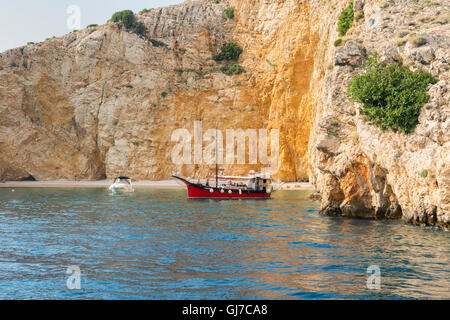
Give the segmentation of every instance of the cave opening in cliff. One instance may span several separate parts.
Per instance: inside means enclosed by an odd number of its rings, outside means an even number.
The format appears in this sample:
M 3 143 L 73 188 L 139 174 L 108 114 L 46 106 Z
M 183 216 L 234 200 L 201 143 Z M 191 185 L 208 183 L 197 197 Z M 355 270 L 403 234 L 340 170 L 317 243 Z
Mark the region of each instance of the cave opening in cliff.
M 21 180 L 24 181 L 37 181 L 34 176 L 30 174 L 30 175 L 26 177 L 23 179 Z

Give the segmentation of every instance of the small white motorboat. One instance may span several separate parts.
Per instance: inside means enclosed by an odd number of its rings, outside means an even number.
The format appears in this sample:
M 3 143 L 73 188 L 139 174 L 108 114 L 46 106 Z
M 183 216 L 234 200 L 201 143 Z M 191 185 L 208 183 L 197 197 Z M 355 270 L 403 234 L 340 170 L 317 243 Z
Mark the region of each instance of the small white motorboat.
M 109 190 L 113 191 L 130 192 L 134 192 L 134 190 L 131 182 L 131 178 L 125 176 L 121 176 L 116 178 L 114 183 L 109 187 Z

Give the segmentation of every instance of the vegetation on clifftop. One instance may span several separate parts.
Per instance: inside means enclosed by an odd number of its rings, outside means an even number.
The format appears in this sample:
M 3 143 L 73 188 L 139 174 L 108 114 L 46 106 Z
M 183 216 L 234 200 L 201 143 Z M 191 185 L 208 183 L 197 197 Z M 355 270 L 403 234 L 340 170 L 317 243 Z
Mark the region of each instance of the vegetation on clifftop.
M 135 19 L 133 11 L 129 10 L 125 10 L 114 13 L 113 15 L 109 21 L 112 22 L 122 22 L 127 29 L 132 27 L 134 22 L 135 22 Z
M 350 83 L 349 92 L 350 97 L 355 101 L 363 104 L 361 111 L 367 118 L 372 123 L 384 130 L 389 129 L 393 131 L 401 130 L 404 133 L 410 133 L 416 127 L 422 106 L 429 101 L 429 96 L 427 93 L 427 85 L 436 83 L 436 80 L 427 72 L 420 69 L 413 72 L 406 67 L 398 63 L 394 63 L 388 65 L 378 61 L 374 54 L 368 61 L 365 67 L 365 72 L 356 75 Z
M 125 27 L 127 31 L 136 33 L 136 34 L 140 35 L 144 35 L 146 31 L 146 29 L 145 25 L 140 22 L 136 21 L 133 11 L 129 10 L 125 10 L 114 13 L 112 17 L 109 21 L 111 22 L 122 23 Z
M 152 8 L 148 9 L 144 9 L 139 12 L 139 15 L 142 15 L 150 12 L 154 9 Z

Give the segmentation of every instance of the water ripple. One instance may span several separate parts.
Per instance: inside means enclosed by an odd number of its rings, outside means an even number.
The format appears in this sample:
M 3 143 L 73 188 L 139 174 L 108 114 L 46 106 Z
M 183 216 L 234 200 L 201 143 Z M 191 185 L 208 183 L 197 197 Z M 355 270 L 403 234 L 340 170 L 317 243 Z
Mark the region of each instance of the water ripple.
M 383 221 L 322 216 L 317 211 L 317 203 L 308 200 L 309 191 L 280 191 L 269 201 L 188 201 L 184 190 L 139 190 L 133 194 L 114 195 L 102 189 L 18 189 L 13 193 L 8 189 L 0 189 L 0 299 L 417 299 L 450 299 L 449 240 L 450 234 L 433 228 L 421 228 L 407 225 L 400 221 Z M 66 288 L 66 268 L 71 265 L 80 265 L 82 276 L 82 291 L 71 291 Z M 367 290 L 367 267 L 371 265 L 377 265 L 381 268 L 382 284 L 381 290 Z

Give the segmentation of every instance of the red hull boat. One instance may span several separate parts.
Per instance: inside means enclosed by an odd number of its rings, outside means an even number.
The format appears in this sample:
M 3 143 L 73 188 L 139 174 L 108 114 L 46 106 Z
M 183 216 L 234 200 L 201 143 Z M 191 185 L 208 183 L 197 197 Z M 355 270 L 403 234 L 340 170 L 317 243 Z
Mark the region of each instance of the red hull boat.
M 173 177 L 184 183 L 187 187 L 188 193 L 188 198 L 205 199 L 209 198 L 222 199 L 267 199 L 271 198 L 272 188 L 270 184 L 270 179 L 256 178 L 250 178 L 250 183 L 253 183 L 254 188 L 249 188 L 248 186 L 240 185 L 226 184 L 215 186 L 209 186 L 209 182 L 203 184 L 199 182 L 198 183 L 194 183 L 177 175 L 173 175 Z
M 270 177 L 268 174 L 257 174 L 252 170 L 249 177 L 219 177 L 218 172 L 218 155 L 216 151 L 215 182 L 215 186 L 210 186 L 208 178 L 204 184 L 199 180 L 195 183 L 176 174 L 171 176 L 186 184 L 188 191 L 188 198 L 193 199 L 207 199 L 211 198 L 216 199 L 269 199 L 273 190 Z M 216 150 L 218 150 L 218 130 L 216 126 Z M 233 182 L 233 180 L 247 180 L 247 183 L 239 182 Z M 218 182 L 221 180 L 229 181 L 229 183 Z

